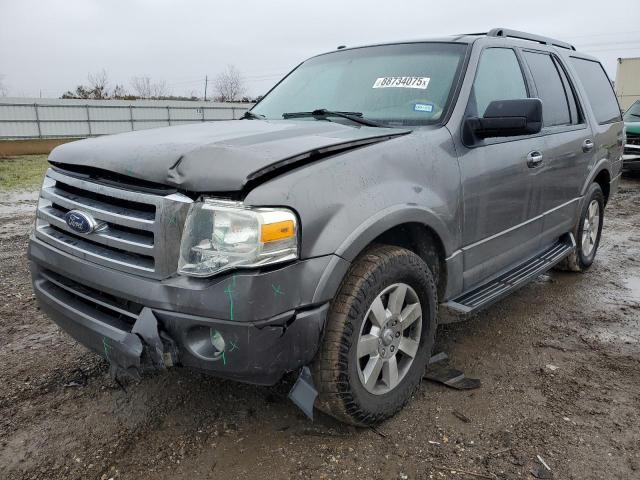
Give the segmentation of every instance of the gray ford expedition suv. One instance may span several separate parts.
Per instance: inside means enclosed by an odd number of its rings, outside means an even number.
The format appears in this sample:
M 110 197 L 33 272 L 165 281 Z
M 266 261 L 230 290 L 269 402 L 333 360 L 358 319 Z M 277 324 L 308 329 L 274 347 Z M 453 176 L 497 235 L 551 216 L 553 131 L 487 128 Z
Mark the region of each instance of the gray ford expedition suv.
M 394 414 L 406 403 L 421 381 L 434 341 L 438 319 L 449 321 L 477 312 L 556 265 L 579 272 L 591 266 L 599 244 L 605 205 L 618 186 L 624 137 L 620 109 L 601 63 L 558 40 L 497 28 L 490 33 L 339 49 L 304 61 L 273 88 L 242 120 L 195 124 L 89 139 L 60 146 L 51 153 L 29 248 L 34 289 L 42 309 L 70 335 L 109 361 L 115 374 L 182 365 L 244 382 L 272 385 L 289 371 L 309 372 L 318 394 L 315 406 L 342 420 L 359 425 L 371 425 Z

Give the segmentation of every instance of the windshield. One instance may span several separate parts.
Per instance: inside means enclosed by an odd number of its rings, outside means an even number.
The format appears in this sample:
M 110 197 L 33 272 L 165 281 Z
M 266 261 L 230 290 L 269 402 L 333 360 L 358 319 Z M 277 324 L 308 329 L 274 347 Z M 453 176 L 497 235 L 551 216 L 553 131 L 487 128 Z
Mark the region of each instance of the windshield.
M 630 122 L 639 122 L 640 120 L 640 101 L 636 101 L 624 114 L 623 117 L 625 121 Z
M 437 123 L 445 112 L 451 99 L 452 88 L 460 72 L 467 45 L 451 43 L 417 43 L 379 46 L 340 51 L 311 58 L 303 63 L 274 88 L 251 112 L 269 119 L 282 119 L 285 113 L 311 112 L 320 108 L 332 111 L 361 113 L 363 118 L 390 126 L 415 125 Z

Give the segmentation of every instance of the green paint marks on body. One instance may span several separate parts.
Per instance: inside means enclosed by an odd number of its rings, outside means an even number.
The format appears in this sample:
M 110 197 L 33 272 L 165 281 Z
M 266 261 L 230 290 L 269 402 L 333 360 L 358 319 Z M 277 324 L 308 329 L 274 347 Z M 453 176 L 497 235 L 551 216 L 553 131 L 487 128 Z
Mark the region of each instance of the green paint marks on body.
M 110 361 L 109 356 L 109 351 L 111 347 L 110 346 L 106 337 L 103 337 L 102 341 L 103 345 L 103 349 L 105 356 L 105 358 L 109 361 Z
M 284 294 L 284 292 L 282 290 L 280 285 L 276 285 L 272 284 L 272 288 L 275 296 L 283 296 Z
M 236 277 L 234 274 L 231 282 L 224 291 L 227 295 L 229 299 L 230 311 L 230 320 L 234 320 L 234 307 L 233 294 L 236 284 Z

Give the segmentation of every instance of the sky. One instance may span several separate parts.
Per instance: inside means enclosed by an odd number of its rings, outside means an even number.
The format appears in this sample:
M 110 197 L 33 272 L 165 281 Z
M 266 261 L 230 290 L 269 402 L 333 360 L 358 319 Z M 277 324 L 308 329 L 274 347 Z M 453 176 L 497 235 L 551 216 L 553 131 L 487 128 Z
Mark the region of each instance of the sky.
M 483 32 L 495 27 L 511 28 L 553 37 L 573 43 L 578 49 L 601 59 L 610 77 L 615 80 L 617 57 L 640 57 L 640 0 L 539 0 L 535 2 L 515 0 L 463 0 L 445 2 L 424 0 L 325 0 L 319 1 L 286 0 L 0 0 L 0 75 L 10 96 L 56 97 L 82 83 L 87 83 L 87 74 L 105 69 L 111 85 L 120 84 L 129 90 L 131 77 L 147 75 L 155 81 L 164 80 L 173 95 L 203 95 L 205 76 L 214 77 L 231 64 L 242 72 L 249 96 L 264 94 L 280 78 L 305 58 L 346 45 L 351 46 L 383 41 L 427 38 L 469 32 Z

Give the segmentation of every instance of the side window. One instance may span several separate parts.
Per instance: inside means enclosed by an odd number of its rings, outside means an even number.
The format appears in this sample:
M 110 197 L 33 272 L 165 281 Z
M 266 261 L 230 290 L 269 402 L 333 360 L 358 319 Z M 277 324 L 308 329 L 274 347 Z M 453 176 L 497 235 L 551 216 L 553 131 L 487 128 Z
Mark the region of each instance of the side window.
M 572 123 L 567 93 L 558 68 L 551 55 L 547 53 L 539 52 L 525 51 L 523 55 L 530 69 L 534 81 L 538 96 L 541 100 L 543 105 L 543 125 L 546 127 L 562 125 L 568 125 Z
M 575 90 L 568 78 L 565 68 L 560 63 L 558 59 L 554 57 L 554 62 L 561 76 L 567 98 L 569 102 L 569 106 L 572 125 L 584 123 L 584 119 Z
M 597 120 L 601 124 L 609 123 L 621 120 L 620 110 L 611 84 L 603 68 L 598 62 L 574 57 L 571 57 L 572 64 L 587 94 L 588 99 Z
M 503 48 L 489 48 L 484 50 L 480 59 L 474 83 L 471 101 L 475 101 L 475 113 L 479 116 L 483 115 L 487 107 L 492 101 L 528 98 L 527 91 L 523 75 L 517 58 L 513 49 Z

